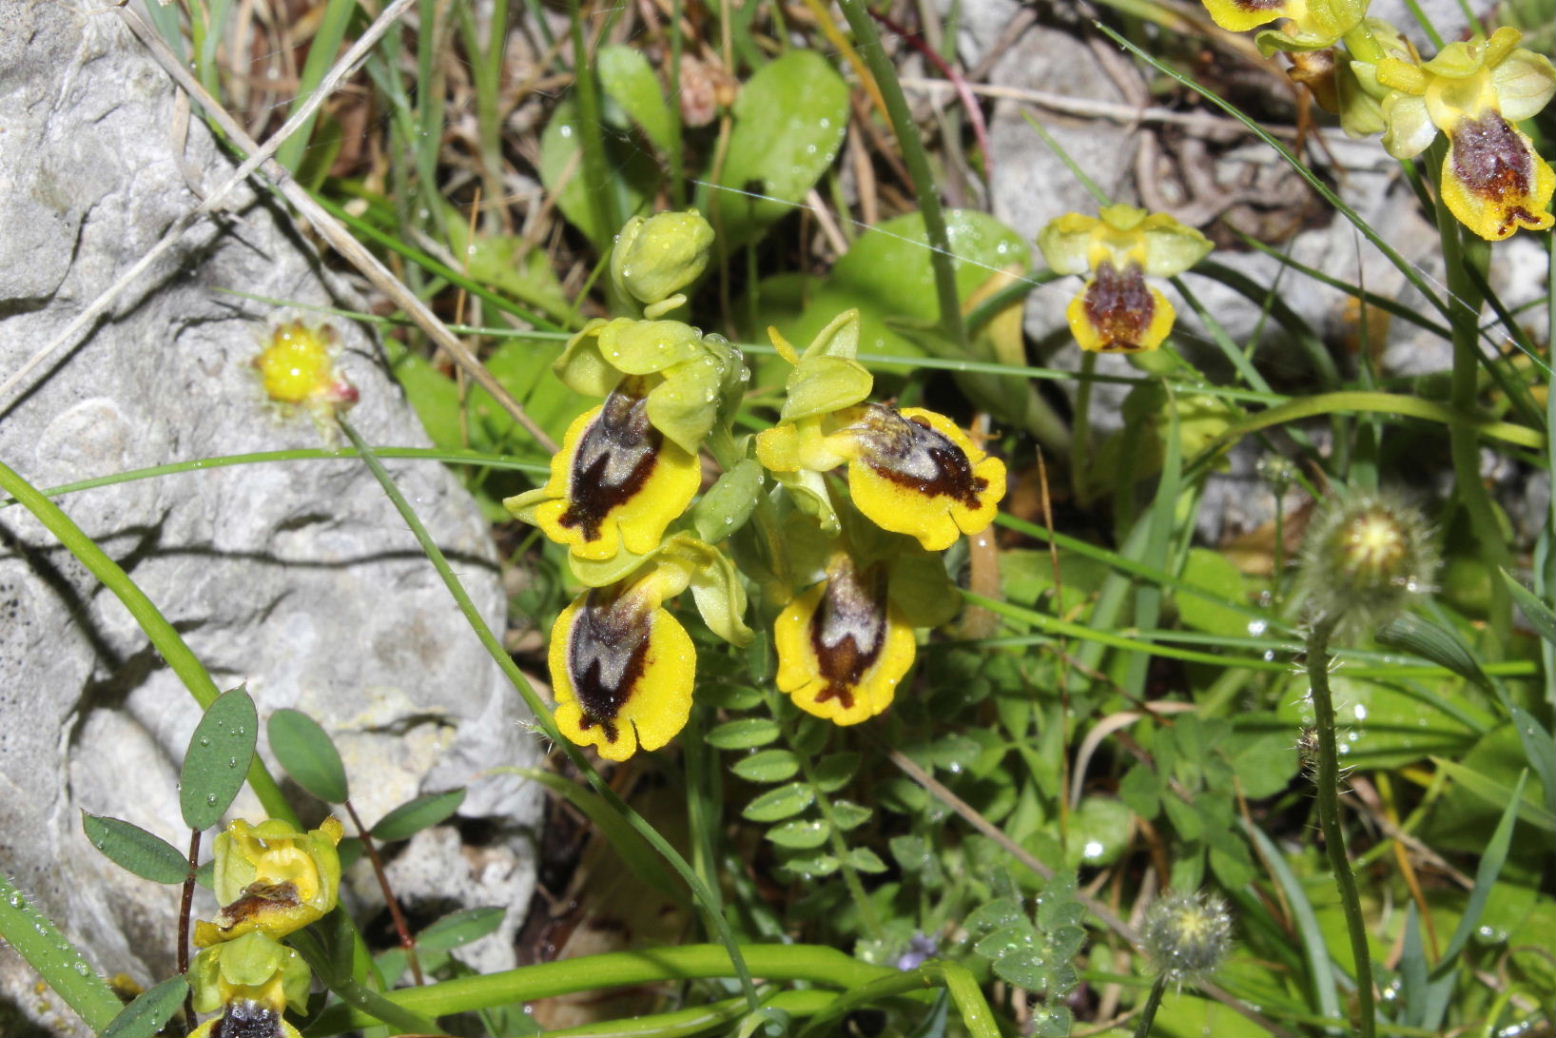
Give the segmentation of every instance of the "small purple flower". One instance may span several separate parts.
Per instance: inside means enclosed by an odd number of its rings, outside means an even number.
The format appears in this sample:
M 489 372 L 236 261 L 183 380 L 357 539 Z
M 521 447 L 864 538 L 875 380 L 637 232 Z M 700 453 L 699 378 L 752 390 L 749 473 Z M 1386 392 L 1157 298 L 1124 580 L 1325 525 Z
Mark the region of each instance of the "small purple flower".
M 915 933 L 911 939 L 908 948 L 897 960 L 895 967 L 902 971 L 911 971 L 919 968 L 929 959 L 936 956 L 938 952 L 938 941 L 921 933 Z

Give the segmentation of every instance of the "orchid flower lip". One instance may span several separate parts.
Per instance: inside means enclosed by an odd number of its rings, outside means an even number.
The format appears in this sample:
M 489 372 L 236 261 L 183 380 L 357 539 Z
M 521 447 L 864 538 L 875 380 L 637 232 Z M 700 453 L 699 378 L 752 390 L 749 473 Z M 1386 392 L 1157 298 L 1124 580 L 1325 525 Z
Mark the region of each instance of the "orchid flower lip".
M 653 472 L 664 438 L 648 421 L 645 397 L 635 394 L 638 380 L 631 380 L 608 397 L 596 421 L 590 425 L 579 442 L 570 473 L 569 505 L 557 520 L 561 526 L 581 529 L 586 540 L 597 540 L 600 535 L 600 527 L 610 512 L 639 493 Z

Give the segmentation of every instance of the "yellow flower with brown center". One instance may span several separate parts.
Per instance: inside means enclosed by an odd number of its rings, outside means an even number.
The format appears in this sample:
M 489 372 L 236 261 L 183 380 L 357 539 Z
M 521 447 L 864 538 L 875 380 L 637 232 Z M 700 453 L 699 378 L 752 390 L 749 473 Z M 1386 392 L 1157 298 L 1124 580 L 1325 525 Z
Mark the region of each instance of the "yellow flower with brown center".
M 1146 284 L 1146 276 L 1169 277 L 1186 271 L 1211 251 L 1211 243 L 1198 231 L 1187 227 L 1166 213 L 1149 214 L 1140 209 L 1123 204 L 1104 207 L 1096 218 L 1072 212 L 1050 222 L 1036 240 L 1052 270 L 1062 274 L 1092 275 L 1067 309 L 1068 323 L 1080 346 L 1087 351 L 1135 353 L 1160 348 L 1175 322 L 1175 310 L 1160 290 Z
M 1207 11 L 1219 26 L 1233 32 L 1247 31 L 1282 19 L 1285 23 L 1281 30 L 1261 33 L 1258 42 L 1267 55 L 1274 50 L 1308 51 L 1331 47 L 1360 23 L 1365 15 L 1369 0 L 1204 0 Z
M 1449 136 L 1450 147 L 1442 165 L 1440 185 L 1444 202 L 1459 221 L 1486 240 L 1503 240 L 1521 228 L 1544 230 L 1554 225 L 1550 204 L 1556 188 L 1556 175 L 1514 123 L 1533 117 L 1556 95 L 1556 70 L 1548 58 L 1518 46 L 1522 38 L 1520 31 L 1504 26 L 1490 37 L 1450 44 L 1433 59 L 1420 65 L 1391 56 L 1377 64 L 1377 82 L 1392 91 L 1383 101 L 1386 149 L 1398 159 L 1412 158 L 1424 151 L 1441 131 Z
M 556 704 L 555 720 L 564 737 L 581 746 L 594 746 L 604 759 L 623 762 L 640 749 L 655 750 L 664 746 L 684 727 L 689 716 L 696 673 L 696 649 L 682 624 L 663 607 L 665 602 L 690 587 L 703 618 L 717 635 L 741 645 L 752 636 L 741 618 L 747 601 L 732 563 L 717 549 L 679 533 L 625 577 L 609 585 L 589 588 L 564 609 L 552 628 L 548 661 Z
M 701 474 L 698 457 L 669 439 L 650 423 L 644 381 L 635 377 L 621 381 L 601 405 L 579 416 L 566 432 L 562 449 L 553 459 L 549 481 L 539 489 L 507 499 L 504 505 L 519 518 L 539 526 L 551 540 L 566 545 L 575 558 L 590 560 L 613 559 L 621 549 L 643 556 L 658 546 L 668 525 L 684 512 L 699 489 Z
M 191 1038 L 250 1038 L 297 1038 L 299 1033 L 282 1016 L 288 1005 L 305 1007 L 311 982 L 310 972 L 297 951 L 283 945 L 261 931 L 253 931 L 207 949 L 196 956 L 189 974 L 195 1011 L 206 1013 L 221 1010 L 221 1015 L 205 1022 L 191 1034 Z
M 214 890 L 222 908 L 214 922 L 198 922 L 195 933 L 196 946 L 207 947 L 257 930 L 277 939 L 317 920 L 337 905 L 341 868 L 336 848 L 344 831 L 338 820 L 330 817 L 317 829 L 303 834 L 277 818 L 256 825 L 236 819 L 215 840 Z
M 825 329 L 801 356 L 773 330 L 777 350 L 796 367 L 788 379 L 788 395 L 778 425 L 757 435 L 756 455 L 761 464 L 794 486 L 795 474 L 828 472 L 847 463 L 849 490 L 857 508 L 884 530 L 912 535 L 928 550 L 946 549 L 964 533 L 977 534 L 990 526 L 1006 488 L 1005 464 L 978 448 L 968 435 L 945 416 L 920 408 L 899 409 L 876 403 L 862 403 L 874 385 L 871 375 L 854 359 L 858 335 L 858 311 L 847 311 Z
M 797 597 L 781 612 L 774 627 L 778 661 L 777 684 L 801 709 L 840 725 L 855 725 L 883 712 L 893 701 L 897 686 L 915 661 L 916 645 L 913 629 L 888 594 L 888 569 L 882 562 L 861 568 L 847 552 L 836 551 L 827 564 L 826 579 Z

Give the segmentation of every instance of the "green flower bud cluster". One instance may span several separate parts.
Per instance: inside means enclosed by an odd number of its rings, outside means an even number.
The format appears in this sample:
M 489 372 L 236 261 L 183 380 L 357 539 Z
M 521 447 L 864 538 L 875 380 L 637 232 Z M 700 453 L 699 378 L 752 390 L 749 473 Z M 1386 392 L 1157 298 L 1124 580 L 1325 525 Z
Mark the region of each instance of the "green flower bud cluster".
M 1425 62 L 1395 25 L 1368 16 L 1369 0 L 1203 0 L 1213 19 L 1223 28 L 1238 32 L 1279 23 L 1258 33 L 1256 41 L 1262 53 L 1287 52 L 1292 62 L 1291 78 L 1309 86 L 1321 105 L 1338 114 L 1346 131 L 1357 138 L 1382 132 L 1384 147 L 1399 160 L 1420 156 L 1442 131 L 1449 141 L 1438 184 L 1447 207 L 1462 224 L 1489 241 L 1503 240 L 1521 228 L 1546 231 L 1556 220 L 1551 211 L 1556 175 L 1515 123 L 1534 117 L 1556 94 L 1556 68 L 1549 59 L 1519 46 L 1523 34 L 1511 27 L 1443 47 L 1439 54 Z

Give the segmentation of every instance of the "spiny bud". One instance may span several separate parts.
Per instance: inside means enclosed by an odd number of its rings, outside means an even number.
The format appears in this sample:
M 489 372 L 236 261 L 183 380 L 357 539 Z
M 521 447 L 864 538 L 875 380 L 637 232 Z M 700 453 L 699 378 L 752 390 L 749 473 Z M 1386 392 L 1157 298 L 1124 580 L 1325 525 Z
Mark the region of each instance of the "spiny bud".
M 1157 899 L 1148 909 L 1142 935 L 1145 949 L 1160 971 L 1174 982 L 1190 981 L 1207 976 L 1219 968 L 1231 948 L 1231 918 L 1225 903 L 1214 894 L 1200 893 L 1169 893 Z
M 1302 551 L 1300 581 L 1307 594 L 1309 612 L 1316 617 L 1347 615 L 1351 621 L 1373 627 L 1403 607 L 1408 595 L 1428 589 L 1438 563 L 1438 554 L 1431 542 L 1430 527 L 1420 509 L 1389 493 L 1339 494 L 1324 503 L 1309 528 Z

